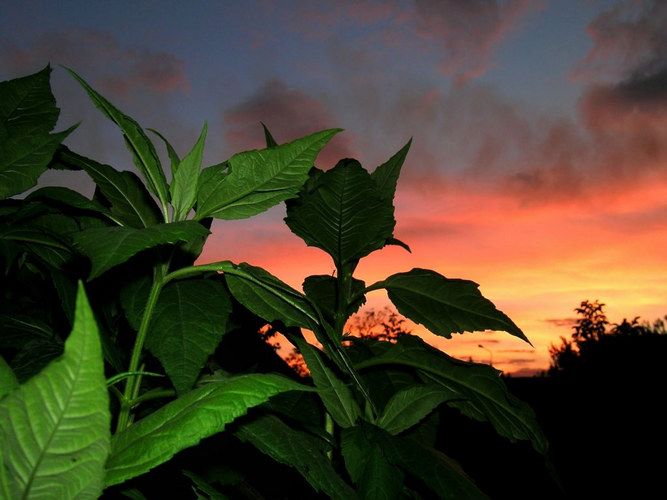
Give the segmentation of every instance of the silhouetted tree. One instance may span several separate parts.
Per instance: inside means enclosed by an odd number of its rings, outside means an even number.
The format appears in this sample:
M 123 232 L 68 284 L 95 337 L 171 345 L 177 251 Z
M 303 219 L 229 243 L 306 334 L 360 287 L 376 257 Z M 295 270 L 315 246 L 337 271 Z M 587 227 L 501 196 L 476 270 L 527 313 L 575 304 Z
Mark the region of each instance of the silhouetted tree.
M 361 313 L 357 313 L 350 318 L 345 329 L 345 335 L 352 337 L 357 337 L 363 340 L 376 340 L 394 342 L 400 337 L 411 333 L 406 320 L 394 310 L 387 306 L 380 310 L 369 308 Z M 286 363 L 300 376 L 307 377 L 310 373 L 300 352 L 295 348 L 284 358 Z M 268 339 L 278 331 L 273 326 L 264 330 L 264 338 Z
M 382 309 L 378 310 L 371 308 L 366 309 L 363 314 L 359 313 L 351 317 L 345 329 L 347 335 L 355 336 L 365 339 L 372 339 L 384 341 L 394 342 L 400 337 L 411 333 L 411 330 L 407 327 L 406 320 L 394 310 L 387 306 Z
M 625 319 L 620 323 L 610 324 L 604 312 L 604 304 L 597 301 L 592 302 L 585 300 L 575 310 L 580 316 L 573 327 L 574 331 L 570 340 L 561 337 L 561 346 L 550 346 L 551 365 L 548 371 L 549 375 L 568 373 L 576 373 L 580 375 L 585 371 L 591 373 L 605 373 L 623 371 L 642 368 L 642 363 L 646 364 L 656 356 L 655 347 L 664 346 L 667 339 L 665 321 L 660 319 L 651 324 L 646 322 L 640 323 L 638 316 L 630 320 Z

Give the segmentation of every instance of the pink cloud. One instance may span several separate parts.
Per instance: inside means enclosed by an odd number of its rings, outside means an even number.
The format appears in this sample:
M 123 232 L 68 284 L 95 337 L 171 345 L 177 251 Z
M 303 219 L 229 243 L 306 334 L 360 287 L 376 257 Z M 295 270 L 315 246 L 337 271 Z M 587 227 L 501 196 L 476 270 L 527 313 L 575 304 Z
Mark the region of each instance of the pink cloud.
M 473 2 L 462 0 L 418 0 L 414 2 L 415 16 L 415 33 L 432 42 L 442 51 L 441 60 L 443 70 L 447 75 L 454 76 L 458 83 L 463 83 L 486 72 L 492 65 L 492 56 L 497 46 L 503 38 L 515 28 L 518 21 L 535 9 L 544 7 L 543 2 L 532 2 L 528 0 L 512 0 L 505 2 L 486 0 Z
M 40 69 L 49 62 L 54 66 L 61 64 L 69 67 L 80 73 L 94 85 L 99 86 L 101 91 L 117 96 L 126 97 L 134 91 L 144 89 L 158 93 L 185 92 L 189 91 L 189 83 L 185 71 L 185 62 L 171 54 L 143 49 L 135 49 L 124 46 L 119 40 L 109 33 L 88 29 L 70 29 L 62 31 L 53 31 L 44 33 L 37 37 L 27 47 L 20 47 L 15 44 L 3 43 L 3 52 L 6 56 L 1 64 L 2 69 L 13 76 L 26 73 Z
M 287 142 L 323 129 L 335 128 L 340 125 L 339 120 L 325 104 L 302 91 L 288 88 L 286 84 L 278 80 L 273 80 L 266 83 L 244 102 L 224 112 L 223 121 L 226 130 L 224 140 L 236 151 L 264 148 L 265 144 L 261 123 L 265 124 L 278 143 Z M 327 145 L 318 158 L 318 166 L 320 161 L 326 166 L 333 166 L 339 159 L 350 156 L 349 142 L 351 137 L 339 134 Z

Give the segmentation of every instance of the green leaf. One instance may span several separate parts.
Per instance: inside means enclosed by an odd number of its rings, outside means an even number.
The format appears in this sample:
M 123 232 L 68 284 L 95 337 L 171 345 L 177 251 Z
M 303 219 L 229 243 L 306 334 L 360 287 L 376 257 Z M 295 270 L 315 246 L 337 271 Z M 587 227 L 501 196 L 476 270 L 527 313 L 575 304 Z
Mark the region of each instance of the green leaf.
M 160 361 L 171 380 L 178 394 L 183 394 L 192 388 L 208 358 L 215 350 L 227 329 L 227 321 L 232 308 L 230 299 L 221 282 L 212 280 L 197 279 L 170 282 L 162 290 L 153 313 L 146 342 L 146 346 Z
M 406 388 L 394 394 L 385 407 L 382 414 L 378 420 L 377 425 L 391 434 L 398 434 L 418 423 L 443 402 L 452 397 L 451 391 L 444 391 L 436 386 L 419 385 Z
M 164 142 L 170 162 L 170 166 L 173 179 L 175 173 L 181 161 L 177 153 L 171 144 L 161 133 L 154 129 L 148 128 L 148 130 L 155 134 Z
M 13 391 L 0 402 L 0 444 L 2 451 L 0 458 L 4 466 L 11 498 L 98 498 L 102 491 L 104 480 L 104 465 L 109 452 L 110 418 L 108 394 L 106 389 L 101 348 L 96 324 L 82 286 L 79 285 L 74 326 L 65 346 L 65 354 L 50 364 L 41 372 Z
M 48 66 L 39 72 L 28 76 L 7 81 L 0 82 L 0 199 L 19 194 L 35 185 L 39 176 L 44 172 L 57 147 L 75 127 L 56 134 L 48 133 L 55 127 L 59 112 L 50 87 L 50 76 L 51 68 Z
M 466 331 L 501 330 L 530 343 L 523 333 L 510 318 L 500 311 L 479 292 L 479 285 L 471 281 L 458 279 L 449 279 L 431 270 L 415 268 L 408 272 L 392 275 L 384 281 L 374 285 L 373 288 L 386 288 L 389 297 L 400 313 L 417 323 L 421 323 L 434 334 L 450 338 L 452 333 L 462 333 Z
M 360 497 L 366 499 L 389 499 L 402 498 L 403 481 L 404 477 L 400 470 L 387 461 L 383 451 L 372 435 L 367 433 L 368 425 L 345 428 L 341 434 L 341 451 L 345 461 L 345 465 L 352 479 L 358 486 Z
M 133 156 L 134 163 L 145 179 L 149 190 L 158 197 L 165 212 L 169 198 L 168 187 L 165 175 L 156 152 L 154 146 L 138 123 L 133 119 L 116 108 L 106 99 L 96 91 L 84 80 L 72 70 L 65 68 L 82 86 L 98 109 L 121 129 L 127 146 Z
M 407 335 L 399 338 L 397 343 L 378 355 L 356 364 L 356 368 L 361 371 L 374 366 L 393 365 L 414 367 L 427 384 L 433 388 L 448 393 L 447 404 L 458 409 L 464 414 L 477 420 L 490 422 L 498 433 L 512 441 L 521 440 L 528 440 L 539 453 L 546 453 L 548 443 L 536 420 L 534 412 L 529 406 L 508 393 L 499 371 L 487 365 L 470 363 L 458 360 L 428 345 L 418 337 Z
M 74 245 L 91 260 L 92 264 L 89 280 L 124 262 L 141 251 L 160 245 L 190 240 L 208 234 L 208 230 L 195 221 L 183 221 L 166 224 L 160 224 L 141 229 L 126 227 L 108 227 L 87 229 L 73 236 Z
M 465 473 L 455 461 L 438 451 L 423 445 L 412 439 L 400 436 L 392 436 L 379 428 L 368 424 L 364 424 L 366 439 L 380 448 L 387 461 L 400 467 L 414 476 L 418 477 L 442 499 L 461 500 L 475 500 L 488 498 Z
M 407 144 L 386 162 L 375 169 L 371 176 L 380 190 L 381 196 L 385 199 L 393 200 L 395 194 L 397 183 L 401 169 L 411 145 L 412 138 Z
M 262 212 L 284 200 L 294 197 L 307 178 L 317 154 L 340 129 L 332 129 L 320 132 L 268 149 L 243 152 L 232 156 L 227 162 L 204 169 L 200 177 L 197 198 L 197 219 L 209 216 L 221 219 L 238 219 L 247 218 Z
M 337 291 L 338 281 L 335 277 L 327 275 L 314 275 L 306 278 L 302 286 L 306 296 L 316 304 L 322 311 L 325 317 L 333 321 L 337 297 Z M 365 283 L 359 279 L 351 278 L 351 296 L 361 295 L 358 299 L 348 306 L 347 311 L 348 316 L 354 314 L 365 302 L 365 297 L 362 293 L 365 287 Z
M 179 398 L 166 404 L 156 411 L 112 437 L 111 454 L 107 462 L 106 486 L 111 486 L 137 476 L 168 460 L 179 451 L 198 444 L 200 440 L 222 431 L 228 423 L 245 414 L 248 409 L 265 402 L 272 396 L 289 390 L 310 390 L 309 388 L 286 378 L 272 374 L 249 374 L 206 385 L 191 391 Z
M 279 320 L 287 326 L 306 328 L 313 330 L 318 329 L 319 321 L 318 312 L 306 296 L 289 286 L 263 269 L 244 263 L 237 265 L 227 262 L 219 269 L 225 271 L 225 279 L 233 296 L 244 306 L 258 316 L 269 322 Z
M 175 221 L 184 220 L 189 212 L 193 207 L 196 201 L 198 180 L 202 159 L 203 149 L 207 131 L 207 126 L 205 123 L 202 131 L 196 143 L 191 150 L 180 162 L 173 175 L 173 179 L 170 188 Z
M 159 210 L 150 194 L 136 174 L 128 171 L 118 171 L 111 166 L 102 164 L 77 154 L 62 146 L 58 154 L 61 162 L 84 170 L 90 176 L 97 186 L 99 192 L 109 204 L 111 213 L 119 224 L 139 228 L 146 227 L 157 224 L 162 220 Z
M 354 426 L 361 415 L 361 411 L 352 391 L 335 373 L 332 368 L 328 366 L 321 352 L 316 348 L 303 340 L 295 339 L 298 347 L 306 362 L 314 383 L 319 390 L 319 395 L 327 410 L 335 422 L 343 428 Z
M 76 208 L 77 209 L 106 215 L 110 211 L 98 202 L 87 198 L 78 192 L 65 187 L 53 186 L 48 186 L 36 190 L 30 193 L 25 199 L 27 201 L 40 200 L 57 204 L 66 207 Z
M 18 386 L 18 381 L 14 373 L 9 365 L 1 355 L 0 358 L 0 400 Z
M 194 484 L 192 488 L 197 496 L 197 499 L 212 500 L 227 500 L 227 497 L 217 490 L 200 476 L 190 471 L 182 470 L 183 474 L 191 480 Z
M 265 137 L 266 145 L 267 148 L 274 148 L 278 146 L 278 144 L 273 137 L 264 123 L 261 122 L 263 129 Z
M 234 434 L 242 440 L 250 443 L 264 453 L 270 456 L 276 461 L 294 468 L 302 475 L 317 492 L 322 492 L 330 499 L 350 500 L 357 497 L 353 489 L 346 483 L 342 479 L 335 470 L 326 454 L 330 447 L 321 439 L 301 431 L 295 430 L 274 415 L 262 415 L 241 425 Z
M 339 162 L 333 169 L 321 174 L 315 174 L 317 179 L 302 190 L 299 198 L 287 203 L 287 216 L 285 220 L 291 231 L 304 240 L 307 245 L 319 248 L 327 252 L 333 259 L 337 269 L 341 270 L 345 264 L 353 262 L 384 246 L 386 240 L 392 236 L 394 221 L 392 204 L 390 200 L 383 200 L 379 189 L 367 171 L 355 160 L 346 159 Z

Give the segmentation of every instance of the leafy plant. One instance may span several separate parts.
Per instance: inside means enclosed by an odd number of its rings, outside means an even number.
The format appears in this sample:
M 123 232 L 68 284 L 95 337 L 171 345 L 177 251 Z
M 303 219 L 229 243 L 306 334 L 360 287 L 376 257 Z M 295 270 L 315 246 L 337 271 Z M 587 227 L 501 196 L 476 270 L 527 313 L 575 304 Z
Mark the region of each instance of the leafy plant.
M 62 498 L 94 498 L 102 494 L 141 498 L 145 482 L 165 468 L 182 472 L 179 479 L 199 498 L 221 498 L 246 492 L 252 471 L 238 466 L 234 450 L 258 450 L 272 459 L 276 470 L 286 465 L 302 476 L 311 489 L 332 498 L 400 498 L 430 491 L 444 498 L 478 498 L 484 495 L 454 461 L 437 449 L 435 435 L 439 405 L 446 404 L 475 419 L 488 422 L 510 440 L 528 440 L 540 454 L 548 447 L 529 407 L 508 394 L 495 368 L 455 360 L 412 335 L 402 335 L 393 343 L 344 336 L 344 324 L 374 290 L 385 290 L 400 313 L 440 335 L 487 329 L 502 330 L 527 341 L 522 331 L 479 292 L 475 282 L 447 278 L 431 270 L 414 269 L 368 285 L 353 275 L 361 259 L 389 245 L 409 246 L 394 238 L 394 193 L 410 143 L 370 174 L 356 160 L 344 159 L 327 172 L 312 167 L 318 153 L 339 130 L 324 130 L 279 146 L 265 127 L 266 149 L 239 153 L 219 164 L 201 168 L 207 125 L 190 151 L 182 158 L 160 133 L 171 165 L 167 173 L 146 131 L 70 70 L 99 110 L 119 127 L 140 176 L 85 158 L 61 144 L 70 131 L 50 133 L 59 114 L 49 87 L 49 67 L 33 75 L 1 83 L 0 130 L 0 255 L 5 284 L 0 312 L 0 378 L 1 448 L 0 489 L 5 497 L 34 497 L 60 490 Z M 306 277 L 301 292 L 260 267 L 227 261 L 196 265 L 214 219 L 249 218 L 285 200 L 287 226 L 306 243 L 330 254 L 336 273 Z M 260 359 L 259 348 L 244 349 L 228 339 L 247 339 L 269 321 L 303 353 L 313 384 L 255 367 L 240 373 L 225 368 L 224 354 Z M 10 198 L 31 188 L 46 168 L 84 171 L 96 185 L 92 200 L 64 187 L 39 188 L 19 199 Z M 302 329 L 313 331 L 319 345 L 308 344 Z M 194 467 L 198 450 L 205 454 L 204 464 Z

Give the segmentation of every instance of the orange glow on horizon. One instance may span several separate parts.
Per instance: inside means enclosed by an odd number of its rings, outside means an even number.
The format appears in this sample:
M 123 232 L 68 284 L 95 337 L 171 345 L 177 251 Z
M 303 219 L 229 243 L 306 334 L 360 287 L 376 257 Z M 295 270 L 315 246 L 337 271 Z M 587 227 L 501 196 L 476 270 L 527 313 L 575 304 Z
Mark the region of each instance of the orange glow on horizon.
M 637 316 L 648 322 L 667 314 L 665 299 L 667 287 L 667 185 L 663 183 L 640 183 L 622 196 L 603 190 L 583 201 L 574 200 L 524 206 L 510 196 L 450 189 L 442 196 L 425 196 L 413 185 L 403 186 L 398 182 L 395 236 L 410 245 L 412 254 L 397 246 L 390 246 L 362 260 L 354 276 L 369 284 L 416 267 L 433 269 L 447 277 L 468 279 L 480 284 L 480 291 L 520 327 L 534 346 L 502 332 L 453 334 L 451 339 L 436 337 L 417 324 L 413 330 L 433 345 L 456 357 L 487 363 L 492 352 L 493 364 L 505 373 L 532 374 L 549 368 L 549 345 L 560 343 L 559 336 L 570 337 L 571 329 L 567 320 L 575 316 L 574 309 L 583 300 L 599 300 L 605 304 L 608 317 L 614 323 Z M 299 291 L 304 278 L 312 274 L 332 274 L 335 269 L 331 260 L 322 250 L 308 247 L 283 224 L 284 207 L 273 209 L 252 227 L 239 223 L 217 222 L 200 262 L 228 259 L 237 262 L 246 261 L 266 269 Z M 389 303 L 385 293 L 375 292 L 368 296 L 367 306 L 380 309 Z

